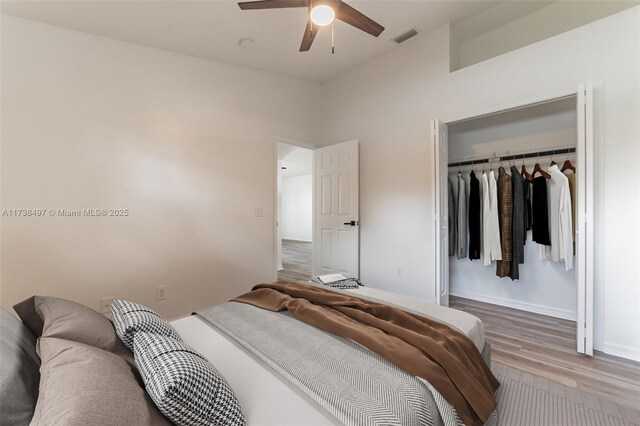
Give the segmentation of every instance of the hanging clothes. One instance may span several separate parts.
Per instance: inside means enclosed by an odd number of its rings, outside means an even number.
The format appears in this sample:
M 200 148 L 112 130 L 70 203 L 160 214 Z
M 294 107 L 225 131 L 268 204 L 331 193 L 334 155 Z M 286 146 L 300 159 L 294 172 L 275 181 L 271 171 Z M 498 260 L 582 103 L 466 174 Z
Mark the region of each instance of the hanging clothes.
M 570 195 L 571 200 L 572 216 L 572 235 L 573 255 L 577 254 L 576 253 L 576 248 L 575 244 L 576 238 L 576 176 L 575 171 L 574 173 L 566 174 L 565 175 L 568 179 Z
M 550 246 L 540 247 L 541 258 L 557 262 L 564 260 L 566 271 L 572 269 L 573 265 L 572 215 L 570 192 L 568 178 L 560 170 L 556 164 L 549 168 L 548 172 L 551 176 L 548 182 L 547 187 L 549 218 L 549 231 L 551 243 Z
M 482 205 L 482 224 L 483 228 L 481 232 L 482 240 L 482 247 L 484 266 L 490 266 L 492 261 L 502 259 L 502 255 L 500 239 L 497 193 L 497 185 L 494 173 L 495 172 L 491 171 L 488 178 L 485 172 L 482 176 L 482 194 L 483 198 Z
M 510 265 L 512 258 L 512 220 L 513 198 L 511 184 L 511 178 L 506 172 L 504 168 L 500 166 L 497 184 L 498 212 L 500 236 L 500 240 L 502 252 L 502 259 L 497 261 L 496 270 L 496 275 L 500 277 L 504 277 L 509 275 Z
M 525 220 L 524 221 L 524 244 L 526 244 L 527 236 L 527 232 L 532 229 L 533 223 L 532 212 L 531 195 L 532 191 L 531 184 L 523 175 L 523 191 Z
M 480 206 L 479 211 L 480 233 L 480 237 L 479 241 L 480 247 L 480 259 L 484 259 L 484 234 L 483 236 L 484 228 L 484 219 L 483 221 L 484 213 L 484 192 L 483 188 L 484 182 L 483 178 L 484 176 L 484 171 L 482 176 L 479 180 L 479 192 Z
M 449 256 L 454 256 L 456 251 L 456 232 L 457 228 L 456 217 L 455 203 L 454 201 L 453 186 L 450 180 L 447 178 L 448 184 L 448 222 L 449 230 L 448 234 L 449 244 Z
M 481 221 L 480 217 L 481 213 L 480 206 L 480 183 L 473 170 L 470 174 L 469 193 L 469 206 L 468 213 L 469 235 L 469 260 L 480 259 L 481 247 Z
M 458 183 L 457 206 L 457 258 L 465 258 L 467 255 L 467 206 L 466 182 L 460 173 L 458 173 Z
M 511 170 L 511 179 L 513 206 L 512 215 L 512 259 L 509 273 L 509 277 L 513 280 L 519 279 L 519 264 L 524 264 L 525 216 L 525 200 L 523 192 L 523 178 L 516 167 L 512 165 Z
M 542 176 L 534 177 L 533 184 L 532 227 L 533 240 L 539 244 L 544 245 L 550 245 L 551 243 L 549 236 L 549 222 L 548 215 L 549 213 L 547 205 L 548 200 L 547 193 L 547 179 Z

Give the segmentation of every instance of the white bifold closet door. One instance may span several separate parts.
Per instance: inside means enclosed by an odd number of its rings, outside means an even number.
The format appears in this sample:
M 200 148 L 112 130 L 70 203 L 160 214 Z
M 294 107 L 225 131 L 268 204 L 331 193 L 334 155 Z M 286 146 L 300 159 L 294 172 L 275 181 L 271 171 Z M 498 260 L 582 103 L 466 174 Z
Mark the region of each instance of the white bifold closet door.
M 593 167 L 594 123 L 594 86 L 592 81 L 579 85 L 577 92 L 577 135 L 577 210 L 576 262 L 578 286 L 577 321 L 577 352 L 589 355 L 593 355 L 593 267 L 594 263 L 593 248 Z M 438 304 L 448 306 L 449 299 L 448 220 L 448 173 L 447 124 L 440 120 L 432 120 L 432 133 L 430 143 L 433 156 L 433 184 L 431 188 L 434 199 L 435 236 L 434 241 L 434 251 L 435 299 Z M 482 114 L 489 115 L 508 110 L 508 108 Z M 551 101 L 554 99 L 542 99 L 530 105 Z M 511 109 L 525 107 L 529 105 L 514 105 Z M 476 118 L 471 116 L 464 119 Z
M 434 161 L 434 168 L 436 171 L 434 178 L 435 194 L 435 204 L 434 215 L 436 218 L 435 226 L 436 256 L 435 278 L 436 286 L 436 303 L 443 306 L 449 306 L 449 267 L 448 248 L 449 242 L 448 238 L 449 232 L 449 228 L 452 224 L 448 224 L 448 138 L 447 125 L 439 120 L 432 120 L 432 149 Z
M 594 132 L 594 86 L 592 82 L 587 82 L 578 86 L 577 101 L 577 132 L 578 138 L 576 151 L 577 155 L 577 188 L 576 237 L 576 261 L 578 281 L 577 326 L 577 352 L 593 356 L 593 275 L 594 253 L 593 206 L 593 174 Z

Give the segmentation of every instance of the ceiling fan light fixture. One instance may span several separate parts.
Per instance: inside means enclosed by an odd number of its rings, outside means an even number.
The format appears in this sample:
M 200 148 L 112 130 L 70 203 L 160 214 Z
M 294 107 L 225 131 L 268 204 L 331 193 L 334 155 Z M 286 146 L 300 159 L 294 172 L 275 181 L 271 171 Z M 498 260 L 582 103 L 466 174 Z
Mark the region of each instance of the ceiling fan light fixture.
M 319 26 L 326 26 L 330 24 L 334 21 L 335 17 L 335 12 L 333 8 L 324 4 L 313 7 L 310 13 L 310 18 L 313 23 Z

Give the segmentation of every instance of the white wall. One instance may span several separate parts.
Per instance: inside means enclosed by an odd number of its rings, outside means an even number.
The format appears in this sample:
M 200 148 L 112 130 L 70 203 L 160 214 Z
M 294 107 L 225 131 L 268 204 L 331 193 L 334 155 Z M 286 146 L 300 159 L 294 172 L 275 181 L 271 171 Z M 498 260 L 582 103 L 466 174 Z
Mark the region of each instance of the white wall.
M 303 175 L 299 176 L 287 177 L 282 179 L 281 230 L 282 239 L 312 242 L 313 233 L 312 224 L 313 213 L 312 206 L 312 175 Z
M 465 67 L 528 45 L 589 23 L 637 5 L 639 1 L 555 1 L 520 18 L 472 38 L 462 41 L 457 48 L 459 58 L 454 58 L 453 63 Z M 468 25 L 482 17 L 478 16 L 454 25 L 454 36 L 460 26 Z M 487 15 L 492 13 L 491 8 L 483 13 Z M 456 65 L 451 69 L 458 69 Z
M 1 32 L 2 136 L 2 208 L 129 208 L 129 217 L 2 217 L 2 306 L 7 307 L 35 293 L 67 297 L 98 309 L 99 298 L 107 295 L 142 302 L 170 318 L 231 299 L 257 283 L 275 279 L 274 226 L 275 203 L 274 134 L 312 141 L 319 85 L 80 33 L 3 15 Z M 168 285 L 168 301 L 155 302 L 155 287 Z M 254 217 L 257 207 L 263 208 L 264 217 Z
M 525 249 L 525 263 L 519 266 L 519 280 L 513 281 L 509 278 L 497 278 L 495 263 L 485 268 L 481 260 L 458 259 L 455 255 L 450 257 L 450 294 L 567 319 L 576 319 L 577 309 L 577 269 L 566 271 L 564 263 L 542 262 L 539 256 L 539 245 L 532 241 L 531 231 L 528 231 Z M 569 99 L 463 122 L 448 127 L 449 162 L 456 162 L 476 158 L 487 158 L 508 153 L 543 151 L 574 146 L 577 142 L 577 126 L 576 97 Z M 453 184 L 454 194 L 457 194 L 457 172 L 460 171 L 469 189 L 469 172 L 474 169 L 479 179 L 483 169 L 489 170 L 490 164 L 473 166 L 453 167 L 449 169 L 449 178 Z M 575 154 L 555 155 L 554 160 L 561 166 L 565 159 L 570 159 L 576 165 Z M 508 173 L 512 163 L 520 170 L 523 160 L 502 163 Z M 531 174 L 537 157 L 523 161 Z M 543 157 L 538 160 L 543 168 L 549 166 L 551 157 Z M 493 163 L 493 169 L 497 170 L 501 163 Z
M 516 155 L 521 152 L 544 151 L 565 147 L 575 147 L 577 142 L 577 123 L 576 96 L 551 102 L 456 123 L 448 126 L 448 134 L 449 162 L 464 161 L 479 156 L 484 159 L 493 155 L 510 154 Z M 548 158 L 543 158 L 545 165 L 550 162 Z
M 574 89 L 580 81 L 602 80 L 603 86 L 598 92 L 598 112 L 602 118 L 596 147 L 595 278 L 595 344 L 597 349 L 640 360 L 640 251 L 639 247 L 640 175 L 636 172 L 640 155 L 640 8 L 636 7 L 607 18 L 449 74 L 449 28 L 442 28 L 409 41 L 385 55 L 360 66 L 324 84 L 324 131 L 320 142 L 327 144 L 358 138 L 361 142 L 361 273 L 364 284 L 433 300 L 435 291 L 433 269 L 434 201 L 429 191 L 432 186 L 432 155 L 428 150 L 430 119 L 446 119 Z M 403 278 L 394 277 L 396 266 L 403 266 Z

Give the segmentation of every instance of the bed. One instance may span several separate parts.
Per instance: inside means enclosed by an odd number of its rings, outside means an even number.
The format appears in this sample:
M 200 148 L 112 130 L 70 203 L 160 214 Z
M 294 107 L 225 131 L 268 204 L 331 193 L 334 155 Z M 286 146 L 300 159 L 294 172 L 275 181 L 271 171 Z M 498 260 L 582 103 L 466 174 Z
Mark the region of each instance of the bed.
M 271 425 L 330 425 L 343 423 L 317 402 L 294 385 L 280 373 L 266 365 L 264 361 L 215 327 L 203 315 L 197 314 L 170 322 L 187 344 L 210 360 L 223 375 L 232 387 L 242 406 L 248 424 Z M 490 366 L 490 346 L 484 341 L 484 330 L 481 320 L 471 314 L 434 304 L 422 299 L 414 298 L 382 290 L 366 287 L 360 287 L 353 290 L 332 290 L 338 292 L 356 294 L 360 297 L 389 304 L 445 323 L 469 337 L 481 353 L 486 362 Z
M 69 300 L 36 295 L 14 306 L 22 322 L 2 311 L 2 353 L 5 361 L 0 368 L 2 423 L 46 426 L 55 424 L 148 425 L 306 425 L 423 425 L 427 426 L 494 425 L 498 423 L 494 393 L 499 384 L 490 371 L 490 346 L 485 342 L 482 322 L 472 315 L 405 296 L 372 288 L 330 289 L 323 286 L 279 282 L 263 284 L 229 302 L 205 309 L 170 323 L 149 308 L 131 301 L 113 300 L 111 321 L 92 309 Z

